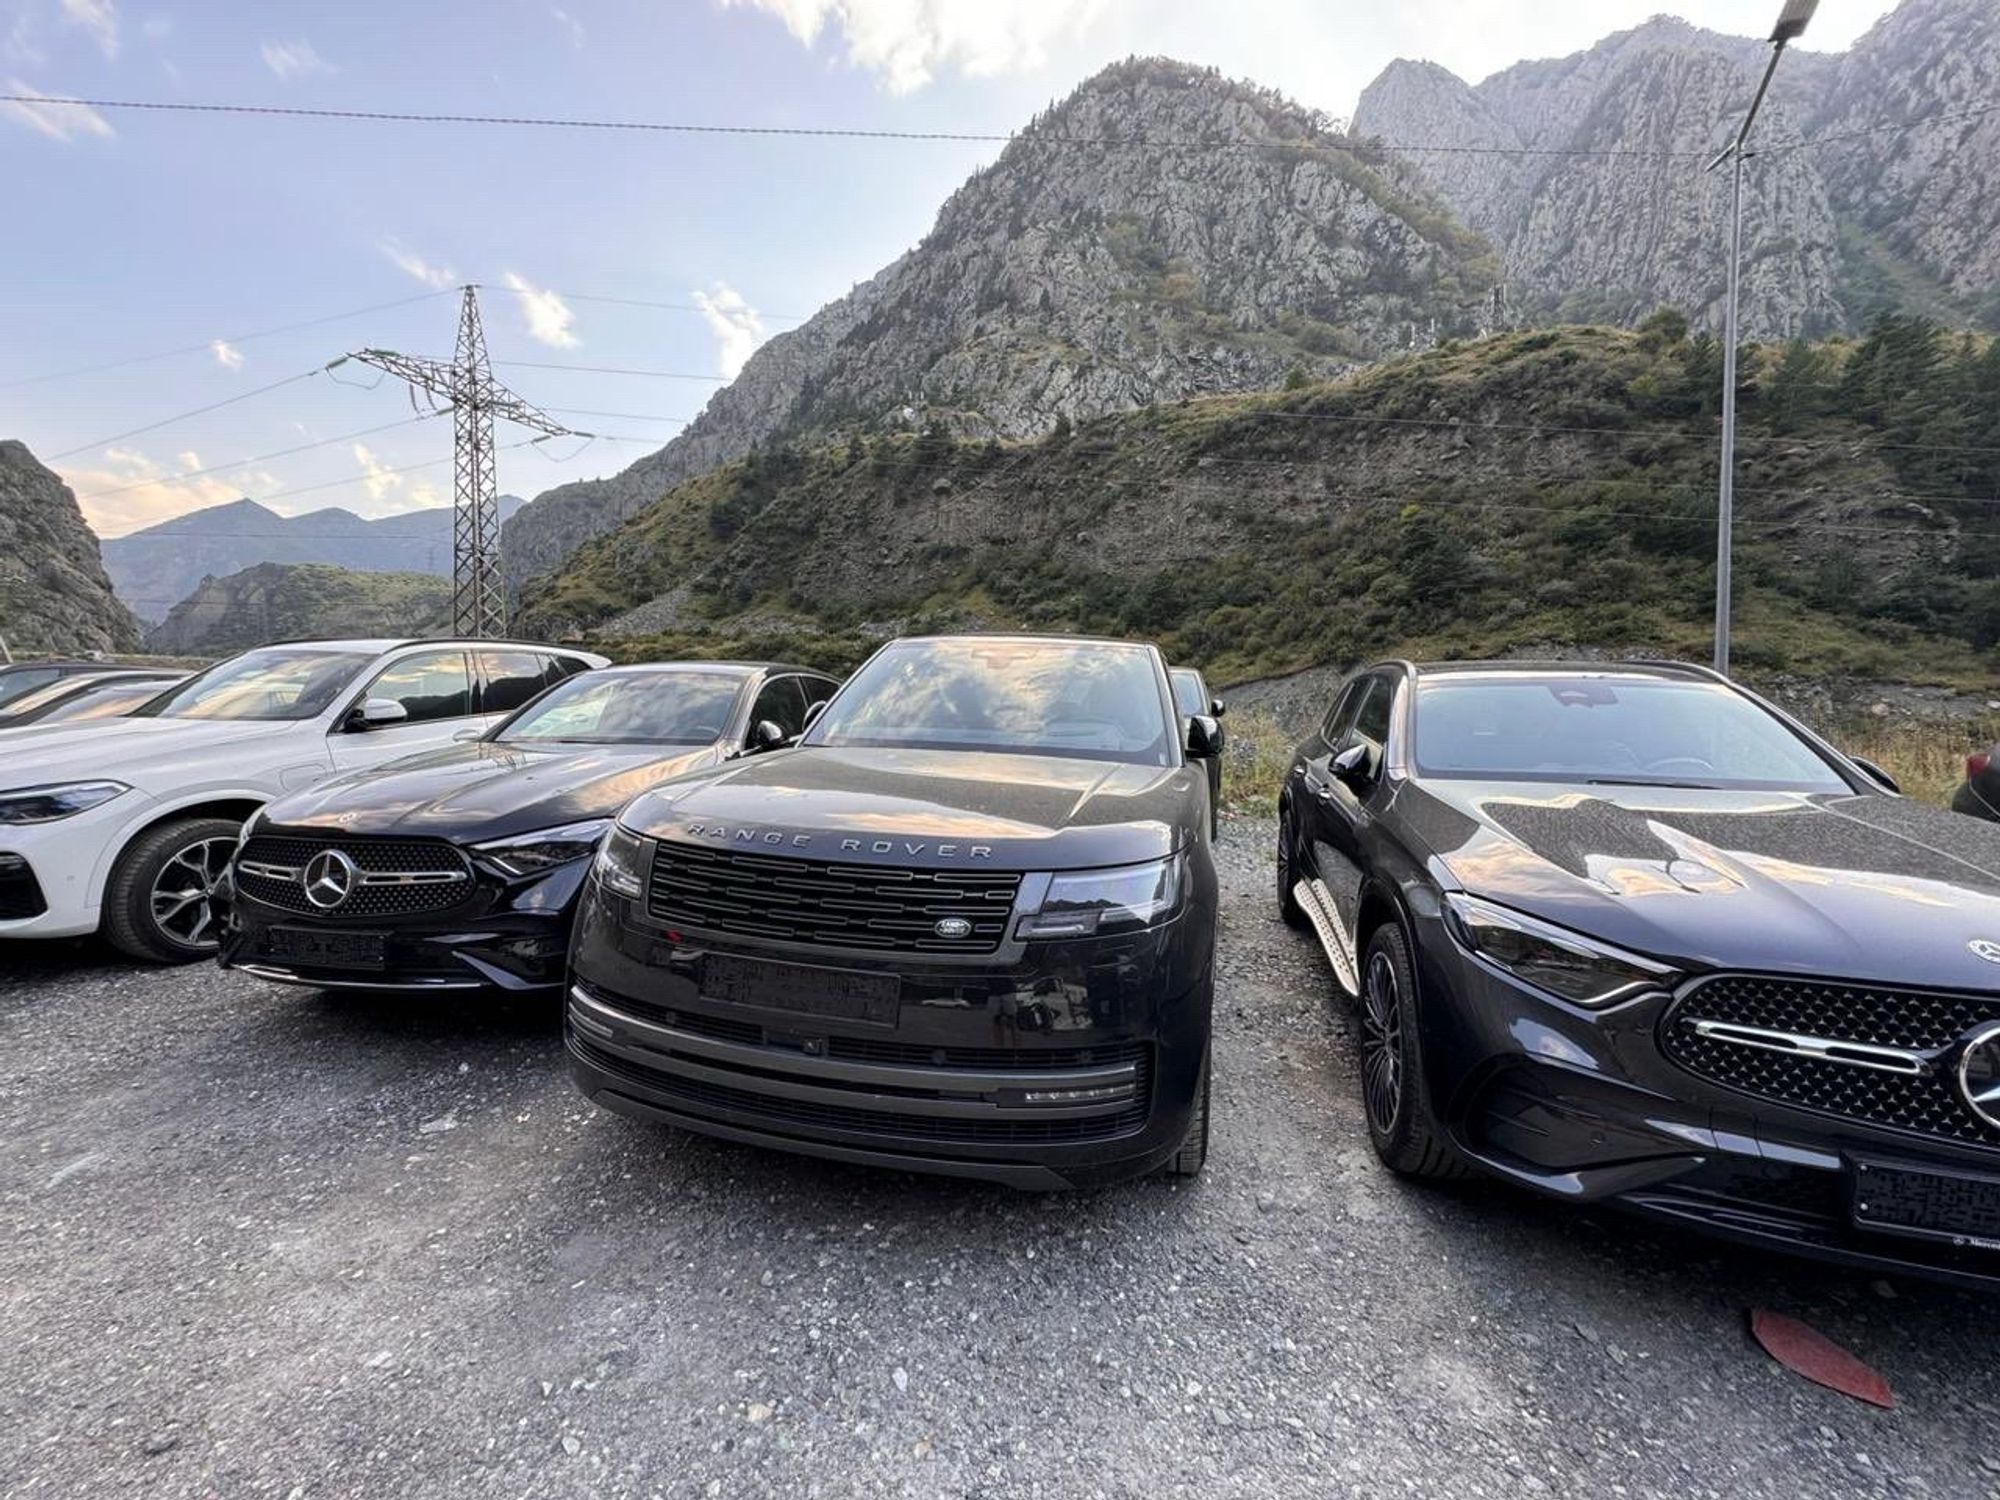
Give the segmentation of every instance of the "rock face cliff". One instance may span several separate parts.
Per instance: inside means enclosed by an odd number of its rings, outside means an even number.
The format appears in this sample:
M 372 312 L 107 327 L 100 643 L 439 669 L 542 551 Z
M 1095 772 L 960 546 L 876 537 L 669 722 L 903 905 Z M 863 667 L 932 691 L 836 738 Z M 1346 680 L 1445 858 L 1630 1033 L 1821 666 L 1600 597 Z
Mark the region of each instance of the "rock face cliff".
M 14 652 L 132 651 L 139 646 L 138 627 L 130 612 L 116 599 L 101 559 L 97 540 L 86 523 L 70 488 L 17 440 L 0 440 L 0 633 Z
M 310 637 L 378 637 L 439 633 L 450 611 L 450 580 L 422 573 L 353 571 L 322 564 L 264 563 L 221 578 L 210 577 L 146 634 L 147 650 L 164 654 L 223 655 L 280 640 Z
M 774 442 L 937 424 L 956 437 L 1022 438 L 1046 432 L 1054 424 L 1189 396 L 1274 387 L 1296 370 L 1316 377 L 1484 325 L 1497 266 L 1487 250 L 1398 159 L 1355 149 L 1315 115 L 1275 95 L 1176 63 L 1136 60 L 1109 68 L 1034 123 L 945 204 L 931 233 L 916 248 L 794 331 L 772 339 L 675 442 L 610 479 L 563 486 L 538 498 L 505 526 L 504 551 L 516 581 L 548 572 L 578 545 L 689 479 Z
M 1729 174 L 1701 170 L 1740 122 L 1770 53 L 1758 40 L 1718 35 L 1663 16 L 1567 58 L 1522 63 L 1472 86 L 1431 63 L 1395 62 L 1362 95 L 1354 127 L 1363 136 L 1440 148 L 1408 157 L 1468 223 L 1494 241 L 1504 258 L 1509 302 L 1522 316 L 1630 320 L 1661 304 L 1678 306 L 1709 327 L 1722 323 Z M 1745 332 L 1750 337 L 1809 335 L 1856 328 L 1893 305 L 1958 320 L 1990 320 L 2000 309 L 2000 110 L 2000 6 L 1989 0 L 1907 0 L 1843 56 L 1788 50 L 1757 128 L 1746 216 Z

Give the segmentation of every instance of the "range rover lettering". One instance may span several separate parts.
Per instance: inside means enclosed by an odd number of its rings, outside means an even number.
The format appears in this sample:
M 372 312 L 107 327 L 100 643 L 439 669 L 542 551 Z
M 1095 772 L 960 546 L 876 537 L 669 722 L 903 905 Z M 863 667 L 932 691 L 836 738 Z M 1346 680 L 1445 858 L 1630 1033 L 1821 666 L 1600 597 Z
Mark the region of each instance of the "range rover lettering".
M 562 985 L 570 927 L 588 859 L 614 815 L 635 797 L 670 778 L 775 747 L 799 732 L 810 706 L 831 696 L 838 682 L 808 669 L 772 665 L 693 662 L 609 668 L 563 681 L 483 735 L 277 800 L 248 824 L 227 878 L 222 963 L 280 982 L 345 989 L 537 991 Z
M 1159 652 L 1141 644 L 1064 638 L 969 636 L 895 640 L 869 659 L 792 747 L 677 780 L 637 799 L 605 838 L 578 914 L 566 1032 L 577 1082 L 598 1103 L 632 1116 L 811 1155 L 1047 1188 L 1104 1182 L 1160 1169 L 1191 1176 L 1205 1159 L 1215 894 L 1205 786 L 1216 726 L 1203 715 L 1182 729 Z
M 1863 1266 L 1894 1267 L 2000 1287 L 2000 829 L 1893 795 L 1882 773 L 1848 757 L 1723 677 L 1695 667 L 1388 663 L 1353 676 L 1296 757 L 1281 795 L 1277 894 L 1286 918 L 1319 934 L 1342 989 L 1358 999 L 1363 1110 L 1376 1152 L 1395 1171 L 1448 1176 L 1470 1166 L 1566 1201 L 1603 1200 L 1716 1234 Z

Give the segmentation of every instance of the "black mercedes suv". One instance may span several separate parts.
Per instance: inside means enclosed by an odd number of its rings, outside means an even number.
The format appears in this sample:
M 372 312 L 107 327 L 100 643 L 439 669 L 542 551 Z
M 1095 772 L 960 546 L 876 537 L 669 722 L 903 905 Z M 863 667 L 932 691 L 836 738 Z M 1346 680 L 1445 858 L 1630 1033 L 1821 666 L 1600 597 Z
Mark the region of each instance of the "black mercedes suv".
M 1286 918 L 1319 934 L 1341 987 L 1358 999 L 1362 1105 L 1376 1151 L 1393 1170 L 1446 1176 L 1471 1166 L 1568 1202 L 1603 1200 L 1714 1233 L 1861 1265 L 1904 1268 L 2000 1288 L 2000 829 L 1892 795 L 1886 779 L 1723 677 L 1694 666 L 1387 663 L 1353 676 L 1297 754 L 1281 795 L 1277 893 Z
M 641 1118 L 821 1157 L 1048 1188 L 1098 1184 L 1161 1169 L 1192 1176 L 1205 1159 L 1216 882 L 1209 841 L 1206 767 L 1217 727 L 1204 715 L 1180 725 L 1160 653 L 1144 644 L 1068 638 L 969 636 L 894 640 L 867 661 L 792 747 L 679 780 L 632 803 L 600 848 L 577 920 L 567 1032 L 576 1081 L 599 1104 Z

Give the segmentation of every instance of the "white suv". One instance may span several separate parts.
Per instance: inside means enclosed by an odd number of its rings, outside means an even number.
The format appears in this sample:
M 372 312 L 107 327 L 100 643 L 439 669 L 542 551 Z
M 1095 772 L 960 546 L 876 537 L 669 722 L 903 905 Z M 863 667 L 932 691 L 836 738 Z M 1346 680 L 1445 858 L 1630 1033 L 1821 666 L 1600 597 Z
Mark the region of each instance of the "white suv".
M 155 699 L 128 719 L 0 732 L 0 938 L 73 936 L 101 930 L 132 957 L 180 963 L 212 954 L 217 944 L 208 895 L 229 860 L 245 820 L 268 800 L 331 775 L 356 771 L 477 733 L 566 676 L 607 664 L 594 654 L 523 644 L 459 640 L 346 640 L 278 644 L 229 658 Z

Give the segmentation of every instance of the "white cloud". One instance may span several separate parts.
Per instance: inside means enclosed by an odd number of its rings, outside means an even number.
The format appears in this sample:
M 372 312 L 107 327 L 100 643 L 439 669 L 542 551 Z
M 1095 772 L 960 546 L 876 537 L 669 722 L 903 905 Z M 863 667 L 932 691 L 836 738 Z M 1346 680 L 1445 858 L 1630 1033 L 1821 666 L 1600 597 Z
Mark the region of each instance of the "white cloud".
M 529 334 L 537 341 L 552 348 L 575 348 L 581 342 L 571 330 L 574 314 L 555 292 L 537 289 L 519 275 L 509 271 L 504 278 L 506 284 L 519 298 Z
M 549 14 L 567 32 L 572 48 L 580 50 L 585 46 L 586 34 L 583 24 L 567 11 L 559 7 L 551 7 Z
M 726 7 L 747 7 L 773 14 L 808 48 L 829 25 L 842 32 L 848 62 L 878 73 L 891 93 L 907 94 L 930 82 L 938 68 L 951 67 L 970 77 L 988 77 L 1030 70 L 1047 62 L 1051 46 L 1081 36 L 1107 8 L 1110 0 L 721 0 Z
M 245 362 L 244 357 L 236 347 L 224 339 L 216 339 L 211 342 L 210 348 L 219 365 L 228 370 L 234 371 L 240 369 Z
M 711 292 L 695 291 L 692 295 L 717 343 L 718 363 L 722 374 L 733 380 L 766 336 L 760 316 L 739 293 L 719 280 Z
M 52 139 L 65 142 L 85 135 L 103 138 L 113 137 L 115 132 L 109 122 L 93 108 L 81 105 L 31 102 L 55 98 L 17 79 L 9 78 L 8 93 L 29 96 L 28 101 L 12 100 L 0 103 L 0 114 Z
M 402 475 L 389 471 L 365 445 L 357 442 L 353 445 L 352 454 L 363 470 L 362 482 L 372 502 L 379 503 L 403 483 Z
M 300 39 L 292 42 L 264 42 L 261 47 L 261 56 L 268 69 L 282 81 L 338 71 L 321 57 L 309 41 Z
M 115 59 L 119 50 L 118 23 L 111 0 L 62 0 L 62 12 L 68 22 L 88 32 L 107 60 Z
M 412 277 L 434 288 L 445 289 L 457 284 L 457 273 L 449 267 L 432 265 L 393 237 L 380 242 L 380 249 L 397 267 Z
M 234 501 L 242 496 L 241 476 L 178 478 L 170 467 L 135 449 L 107 448 L 98 462 L 86 466 L 61 468 L 60 475 L 76 494 L 86 519 L 100 537 L 118 536 L 193 510 Z M 177 467 L 183 472 L 203 467 L 193 451 L 177 454 Z M 281 487 L 271 475 L 261 475 L 274 489 Z M 171 600 L 158 603 L 158 612 L 164 613 Z

